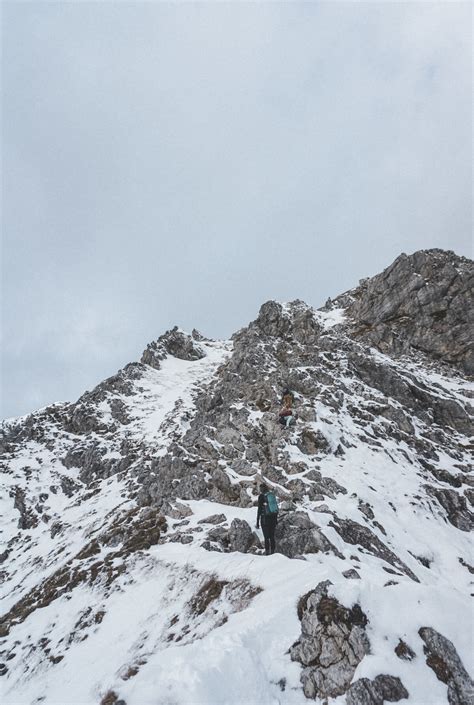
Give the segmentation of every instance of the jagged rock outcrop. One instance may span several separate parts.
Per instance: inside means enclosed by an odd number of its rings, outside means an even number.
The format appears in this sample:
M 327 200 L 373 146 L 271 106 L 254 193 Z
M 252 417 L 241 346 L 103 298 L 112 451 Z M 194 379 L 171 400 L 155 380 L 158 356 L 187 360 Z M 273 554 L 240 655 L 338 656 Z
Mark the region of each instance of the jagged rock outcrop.
M 448 701 L 450 705 L 472 705 L 474 698 L 474 682 L 469 676 L 452 642 L 435 630 L 428 627 L 423 627 L 418 632 L 425 644 L 424 649 L 427 665 L 433 670 L 437 678 L 448 686 Z
M 14 506 L 18 511 L 20 515 L 18 522 L 18 527 L 21 529 L 31 529 L 38 525 L 38 519 L 36 515 L 32 510 L 32 509 L 26 506 L 25 498 L 26 494 L 22 488 L 16 487 L 12 494 L 14 497 Z
M 151 473 L 144 478 L 144 486 L 138 496 L 139 503 L 145 506 L 152 503 L 156 506 L 161 506 L 169 500 L 178 498 L 186 500 L 193 499 L 199 499 L 208 496 L 209 490 L 205 474 L 192 461 L 188 462 L 171 454 L 151 462 Z
M 352 299 L 347 309 L 347 315 L 354 320 L 352 335 L 390 354 L 408 353 L 412 349 L 420 350 L 438 359 L 459 365 L 467 374 L 474 374 L 474 352 L 472 331 L 474 324 L 473 302 L 474 284 L 474 267 L 472 261 L 448 251 L 434 249 L 421 251 L 410 255 L 402 254 L 382 273 L 364 281 L 351 293 Z
M 301 680 L 306 698 L 317 698 L 336 697 L 345 693 L 348 689 L 358 664 L 371 649 L 365 629 L 368 620 L 358 604 L 346 609 L 335 598 L 328 596 L 329 581 L 327 581 L 320 584 L 312 591 L 300 599 L 297 612 L 301 622 L 301 637 L 291 648 L 290 652 L 292 660 L 300 662 L 303 666 Z
M 238 551 L 246 554 L 252 546 L 260 546 L 260 542 L 257 536 L 253 533 L 249 524 L 244 520 L 236 518 L 231 523 L 228 536 L 229 538 L 229 549 L 232 551 Z
M 173 669 L 186 660 L 194 702 L 206 701 L 207 667 L 222 673 L 241 657 L 267 699 L 277 700 L 286 689 L 299 689 L 298 666 L 285 671 L 291 641 L 295 639 L 294 601 L 320 574 L 337 584 L 338 601 L 325 581 L 300 600 L 301 636 L 291 649 L 291 657 L 301 665 L 301 683 L 308 698 L 344 697 L 349 705 L 379 705 L 411 696 L 436 673 L 450 705 L 466 705 L 472 685 L 453 645 L 439 633 L 447 610 L 453 623 L 467 622 L 473 569 L 468 533 L 473 527 L 474 480 L 470 466 L 473 394 L 465 380 L 470 358 L 465 334 L 472 322 L 466 307 L 473 264 L 448 252 L 429 251 L 398 259 L 387 271 L 317 310 L 299 300 L 284 304 L 266 302 L 255 319 L 227 341 L 210 341 L 194 330 L 191 336 L 175 328 L 148 345 L 140 362 L 130 364 L 73 403 L 58 404 L 4 424 L 0 441 L 5 542 L 0 559 L 0 580 L 5 582 L 8 606 L 0 653 L 0 677 L 26 701 L 31 699 L 26 684 L 39 673 L 37 699 L 51 700 L 48 683 L 76 671 L 74 644 L 102 645 L 101 624 L 125 617 L 126 610 L 113 611 L 122 599 L 137 607 L 136 617 L 121 634 L 128 662 L 111 664 L 100 690 L 127 700 L 126 683 L 132 677 L 146 684 L 151 670 L 166 682 L 168 649 L 173 648 Z M 259 485 L 265 480 L 280 502 L 276 555 L 266 559 L 254 526 Z M 288 386 L 293 392 L 296 423 L 287 429 L 277 423 L 281 393 Z M 254 597 L 265 588 L 254 613 L 237 622 L 243 638 L 235 640 L 228 614 L 251 608 L 242 579 Z M 369 651 L 369 636 L 380 673 L 355 679 L 357 666 Z M 414 622 L 433 625 L 419 632 L 425 643 L 426 662 L 413 635 Z M 205 634 L 219 626 L 209 643 L 215 662 L 197 658 L 206 649 Z M 162 686 L 171 701 L 183 699 L 171 681 Z M 271 666 L 282 670 L 271 683 L 263 682 Z M 261 630 L 271 637 L 261 650 Z M 460 634 L 459 653 L 467 653 Z M 192 648 L 201 639 L 203 649 Z
M 248 327 L 252 333 L 256 328 L 266 336 L 283 339 L 294 340 L 305 345 L 315 344 L 322 332 L 322 328 L 315 318 L 310 308 L 302 301 L 297 300 L 291 303 L 291 311 L 289 311 L 279 303 L 274 301 L 269 301 L 261 306 L 257 319 Z
M 426 488 L 428 493 L 438 500 L 439 503 L 446 512 L 449 523 L 463 531 L 471 531 L 474 527 L 474 513 L 468 509 L 465 497 L 460 495 L 456 491 L 452 489 L 427 486 Z
M 160 363 L 168 354 L 179 359 L 190 361 L 202 359 L 205 355 L 204 351 L 197 341 L 203 338 L 196 331 L 194 336 L 187 334 L 176 326 L 159 337 L 157 341 L 150 343 L 142 354 L 141 363 L 146 364 L 156 369 L 160 369 Z
M 400 678 L 384 674 L 380 674 L 373 681 L 367 678 L 363 678 L 352 684 L 347 692 L 346 701 L 347 705 L 383 705 L 384 702 L 395 702 L 409 697 L 408 692 L 401 682 Z
M 394 368 L 388 367 L 370 357 L 355 354 L 348 357 L 357 375 L 367 384 L 381 392 L 387 397 L 395 399 L 406 409 L 422 420 L 449 427 L 462 433 L 469 433 L 472 428 L 472 409 L 470 404 L 463 406 L 454 399 L 450 399 L 436 393 L 436 389 L 430 389 L 422 381 L 406 371 L 402 374 Z M 400 425 L 404 432 L 413 433 L 413 427 L 411 422 L 406 421 L 406 417 L 402 412 L 395 416 L 396 411 L 392 411 L 389 418 Z M 377 410 L 380 414 L 384 409 Z
M 280 517 L 275 534 L 277 545 L 277 551 L 290 558 L 313 553 L 326 552 L 341 556 L 340 552 L 336 548 L 326 537 L 322 532 L 309 518 L 305 512 L 298 511 L 294 512 L 289 512 Z
M 329 525 L 333 527 L 337 532 L 347 543 L 361 546 L 369 553 L 373 554 L 408 576 L 416 582 L 419 582 L 418 578 L 409 567 L 374 534 L 369 528 L 349 519 L 344 519 L 334 518 Z

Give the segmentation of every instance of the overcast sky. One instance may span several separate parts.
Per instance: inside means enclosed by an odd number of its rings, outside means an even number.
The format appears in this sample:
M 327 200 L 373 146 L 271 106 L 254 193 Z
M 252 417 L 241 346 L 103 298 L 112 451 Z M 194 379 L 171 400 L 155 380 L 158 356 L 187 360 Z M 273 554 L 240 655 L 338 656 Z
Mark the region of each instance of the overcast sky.
M 315 306 L 388 266 L 399 253 L 440 246 L 471 257 L 471 3 L 357 3 L 134 3 L 104 2 L 3 2 L 2 102 L 3 248 L 2 254 L 3 416 L 23 414 L 57 400 L 71 400 L 140 355 L 146 344 L 175 324 L 215 337 L 226 337 L 255 318 L 263 301 L 301 298 Z

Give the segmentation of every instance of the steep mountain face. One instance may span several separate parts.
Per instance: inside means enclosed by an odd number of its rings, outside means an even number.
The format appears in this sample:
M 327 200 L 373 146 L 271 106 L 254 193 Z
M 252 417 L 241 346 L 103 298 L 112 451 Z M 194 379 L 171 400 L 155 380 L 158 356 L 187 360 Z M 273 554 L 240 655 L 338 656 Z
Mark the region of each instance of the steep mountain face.
M 413 350 L 424 351 L 434 358 L 459 365 L 467 374 L 474 375 L 474 344 L 471 336 L 474 323 L 473 299 L 474 279 L 471 261 L 440 250 L 420 251 L 411 256 L 403 254 L 381 274 L 361 282 L 358 288 L 341 297 L 347 304 L 347 315 L 353 322 L 352 335 L 390 354 L 408 353 Z
M 2 425 L 2 575 L 5 595 L 0 635 L 2 701 L 9 703 L 88 703 L 140 705 L 334 702 L 349 705 L 374 705 L 406 699 L 414 704 L 471 704 L 474 686 L 468 672 L 473 648 L 470 628 L 473 565 L 470 532 L 473 528 L 472 423 L 472 301 L 473 263 L 450 252 L 433 250 L 400 256 L 387 270 L 316 310 L 302 302 L 263 304 L 257 319 L 225 342 L 174 329 L 147 346 L 142 356 L 72 404 L 57 404 Z M 254 528 L 258 485 L 264 479 L 281 502 L 275 555 L 262 556 L 262 534 Z M 295 395 L 296 424 L 285 429 L 278 424 L 279 399 L 287 386 Z

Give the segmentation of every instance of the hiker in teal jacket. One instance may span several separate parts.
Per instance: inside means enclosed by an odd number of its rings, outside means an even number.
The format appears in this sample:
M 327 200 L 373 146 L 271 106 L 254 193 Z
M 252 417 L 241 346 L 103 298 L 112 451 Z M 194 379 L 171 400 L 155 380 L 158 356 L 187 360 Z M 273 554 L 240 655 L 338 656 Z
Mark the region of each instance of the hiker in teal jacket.
M 258 498 L 257 523 L 256 524 L 257 530 L 261 524 L 265 542 L 265 552 L 267 556 L 275 552 L 275 531 L 277 523 L 278 513 L 278 508 L 275 496 L 269 490 L 268 486 L 263 483 L 260 486 L 260 494 Z

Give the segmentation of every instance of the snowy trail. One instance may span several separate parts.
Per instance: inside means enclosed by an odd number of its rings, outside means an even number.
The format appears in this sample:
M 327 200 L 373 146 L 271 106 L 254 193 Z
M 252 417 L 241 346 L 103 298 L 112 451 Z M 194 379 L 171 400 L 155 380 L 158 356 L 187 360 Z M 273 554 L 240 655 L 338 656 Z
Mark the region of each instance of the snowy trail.
M 423 705 L 427 685 L 422 646 L 417 630 L 422 626 L 435 623 L 446 636 L 454 641 L 465 663 L 469 662 L 471 645 L 469 635 L 461 632 L 454 616 L 467 608 L 467 598 L 455 597 L 441 587 L 426 588 L 407 579 L 388 591 L 373 581 L 343 581 L 335 565 L 314 555 L 305 561 L 296 561 L 277 554 L 269 558 L 242 554 L 220 555 L 196 547 L 168 544 L 151 549 L 150 554 L 134 561 L 126 581 L 103 604 L 95 600 L 94 607 L 105 611 L 100 626 L 92 624 L 87 631 L 88 639 L 72 641 L 67 658 L 53 669 L 37 672 L 34 653 L 30 654 L 30 677 L 15 683 L 4 694 L 4 704 L 37 703 L 37 693 L 45 694 L 48 705 L 96 705 L 106 691 L 118 692 L 128 705 L 240 705 L 253 703 L 301 705 L 308 702 L 301 690 L 299 665 L 290 661 L 288 649 L 299 636 L 300 624 L 296 614 L 296 602 L 300 596 L 328 578 L 333 584 L 333 592 L 343 604 L 360 603 L 369 616 L 369 635 L 376 657 L 367 656 L 359 666 L 355 677 L 375 677 L 389 660 L 392 675 L 402 678 L 414 705 Z M 206 574 L 228 581 L 246 579 L 263 590 L 245 610 L 230 615 L 225 623 L 214 628 L 212 611 L 204 614 L 200 624 L 202 636 L 181 644 L 166 640 L 177 614 L 183 611 Z M 51 653 L 60 653 L 65 634 L 74 631 L 74 619 L 87 610 L 91 598 L 88 589 L 75 590 L 72 601 L 63 600 L 41 611 L 33 623 L 16 628 L 16 638 L 22 642 L 38 640 L 47 632 Z M 409 664 L 392 658 L 398 638 L 405 638 L 416 650 L 419 657 Z M 429 681 L 430 703 L 444 702 L 445 686 L 433 676 Z M 439 607 L 448 598 L 451 602 L 451 611 L 440 611 Z M 418 605 L 415 622 L 412 611 L 413 601 Z M 171 589 L 172 600 L 165 598 Z M 128 678 L 131 669 L 137 673 Z

